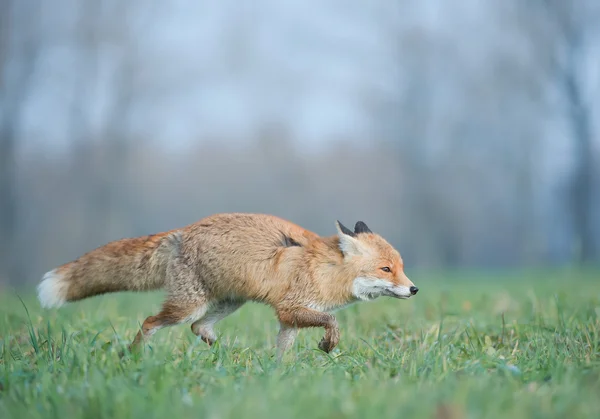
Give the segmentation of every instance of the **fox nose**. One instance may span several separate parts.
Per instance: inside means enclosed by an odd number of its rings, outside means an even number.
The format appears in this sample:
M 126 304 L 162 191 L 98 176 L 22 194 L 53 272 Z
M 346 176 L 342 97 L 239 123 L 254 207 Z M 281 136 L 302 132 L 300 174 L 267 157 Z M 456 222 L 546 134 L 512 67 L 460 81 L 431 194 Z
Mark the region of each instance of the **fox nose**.
M 416 286 L 411 286 L 409 289 L 409 290 L 412 295 L 416 295 L 419 290 Z

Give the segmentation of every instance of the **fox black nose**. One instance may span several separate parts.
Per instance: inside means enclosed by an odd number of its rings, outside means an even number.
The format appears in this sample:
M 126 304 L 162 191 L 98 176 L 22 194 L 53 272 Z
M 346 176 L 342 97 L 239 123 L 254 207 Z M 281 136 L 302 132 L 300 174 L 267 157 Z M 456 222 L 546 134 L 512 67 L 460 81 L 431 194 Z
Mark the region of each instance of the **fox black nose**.
M 416 286 L 411 286 L 409 289 L 409 290 L 412 295 L 416 295 L 419 290 Z

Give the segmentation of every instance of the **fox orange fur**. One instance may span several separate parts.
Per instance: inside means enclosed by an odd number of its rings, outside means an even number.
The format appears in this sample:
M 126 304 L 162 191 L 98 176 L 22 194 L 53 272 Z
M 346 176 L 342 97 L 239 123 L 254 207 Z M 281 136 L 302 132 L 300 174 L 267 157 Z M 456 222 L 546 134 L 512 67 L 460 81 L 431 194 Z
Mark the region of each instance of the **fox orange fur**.
M 38 288 L 38 297 L 43 307 L 58 307 L 62 304 L 109 292 L 166 289 L 167 296 L 159 313 L 146 319 L 130 347 L 135 347 L 162 327 L 190 322 L 192 331 L 210 345 L 216 340 L 214 325 L 248 301 L 262 302 L 274 308 L 280 323 L 277 345 L 278 359 L 293 344 L 299 328 L 322 327 L 326 334 L 318 345 L 321 350 L 329 353 L 338 344 L 340 336 L 336 319 L 330 312 L 353 302 L 387 296 L 404 299 L 415 295 L 418 290 L 404 273 L 402 257 L 387 241 L 359 221 L 353 232 L 337 221 L 337 235 L 322 237 L 274 215 L 233 213 L 212 215 L 183 228 L 153 235 L 113 241 L 45 274 Z

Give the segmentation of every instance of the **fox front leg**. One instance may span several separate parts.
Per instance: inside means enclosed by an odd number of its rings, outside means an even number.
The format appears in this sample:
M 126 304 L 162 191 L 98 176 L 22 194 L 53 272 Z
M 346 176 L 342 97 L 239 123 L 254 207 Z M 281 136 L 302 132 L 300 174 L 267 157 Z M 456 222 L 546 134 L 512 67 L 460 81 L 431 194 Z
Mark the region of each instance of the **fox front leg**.
M 281 324 L 289 328 L 323 327 L 325 330 L 325 335 L 317 347 L 327 353 L 331 352 L 339 344 L 340 334 L 336 318 L 332 314 L 317 311 L 312 309 L 304 308 L 298 308 L 294 309 L 282 309 L 278 310 L 278 316 Z M 278 348 L 280 352 L 287 348 Z
M 332 315 L 333 323 L 330 327 L 326 327 L 326 333 L 318 345 L 319 349 L 327 353 L 331 352 L 338 344 L 340 339 L 340 334 L 336 319 Z

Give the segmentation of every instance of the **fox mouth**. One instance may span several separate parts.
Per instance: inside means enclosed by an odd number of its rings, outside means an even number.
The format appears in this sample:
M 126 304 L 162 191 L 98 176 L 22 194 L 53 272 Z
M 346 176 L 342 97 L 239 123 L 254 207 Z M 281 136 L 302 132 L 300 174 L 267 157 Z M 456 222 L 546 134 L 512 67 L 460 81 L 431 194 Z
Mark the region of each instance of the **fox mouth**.
M 396 287 L 392 288 L 389 288 L 385 290 L 385 295 L 391 297 L 399 299 L 407 299 L 413 296 L 410 291 L 408 287 Z

